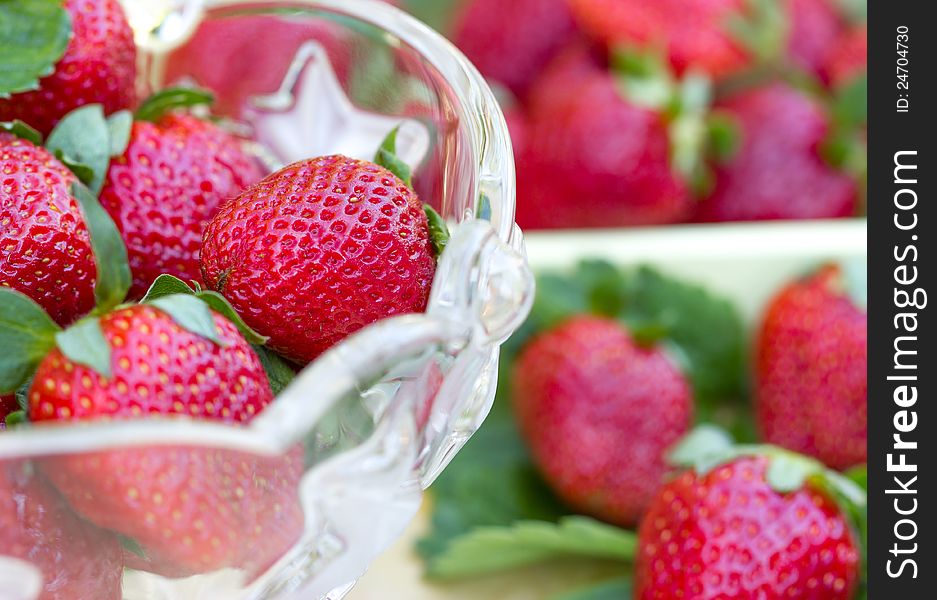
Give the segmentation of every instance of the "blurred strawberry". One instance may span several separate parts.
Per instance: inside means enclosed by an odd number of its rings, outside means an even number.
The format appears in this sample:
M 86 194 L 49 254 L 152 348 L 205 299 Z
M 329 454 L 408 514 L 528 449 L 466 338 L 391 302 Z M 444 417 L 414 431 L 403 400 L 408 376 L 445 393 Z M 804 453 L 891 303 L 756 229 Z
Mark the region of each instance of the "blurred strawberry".
M 46 135 L 62 117 L 73 109 L 87 104 L 100 103 L 107 114 L 131 107 L 135 103 L 136 51 L 132 31 L 118 0 L 65 0 L 64 5 L 71 18 L 72 36 L 65 53 L 54 67 L 54 72 L 40 80 L 38 89 L 14 94 L 5 99 L 0 94 L 0 121 L 22 120 Z
M 112 159 L 100 197 L 101 203 L 117 224 L 127 247 L 133 279 L 130 297 L 140 298 L 155 278 L 164 273 L 173 275 L 187 282 L 201 282 L 199 256 L 203 230 L 222 203 L 262 177 L 257 161 L 243 150 L 242 141 L 212 123 L 186 115 L 168 114 L 154 117 L 153 122 L 139 121 L 134 122 L 128 147 L 121 155 Z
M 116 600 L 122 599 L 121 586 L 123 566 L 121 545 L 115 535 L 96 528 L 74 515 L 59 494 L 36 474 L 25 461 L 0 461 L 0 555 L 21 559 L 29 563 L 40 571 L 43 579 L 38 600 Z
M 78 179 L 47 150 L 12 134 L 0 131 L 0 287 L 12 288 L 25 294 L 41 305 L 58 324 L 65 325 L 91 310 L 95 304 L 94 292 L 96 268 L 89 235 L 78 200 L 73 196 L 71 187 Z
M 852 29 L 841 36 L 827 56 L 823 69 L 824 76 L 833 88 L 839 88 L 853 80 L 867 70 L 868 36 L 867 27 L 863 25 Z
M 639 548 L 635 568 L 636 587 L 634 598 L 641 600 L 672 598 L 757 598 L 768 600 L 795 598 L 806 600 L 850 600 L 858 588 L 860 577 L 860 544 L 851 530 L 851 513 L 830 496 L 829 488 L 817 487 L 818 479 L 832 486 L 844 486 L 855 495 L 855 502 L 866 503 L 860 490 L 832 477 L 801 457 L 780 455 L 769 449 L 767 454 L 732 456 L 707 467 L 689 470 L 660 489 L 642 521 L 639 532 Z M 788 471 L 780 471 L 788 477 L 782 480 L 772 475 L 771 464 L 783 462 Z M 804 475 L 792 481 L 791 473 L 794 466 Z
M 660 348 L 640 348 L 625 328 L 614 320 L 582 315 L 536 337 L 523 350 L 514 367 L 512 391 L 518 422 L 536 463 L 555 492 L 575 509 L 623 526 L 633 525 L 645 510 L 666 471 L 663 452 L 686 432 L 691 422 L 692 396 L 688 380 Z
M 836 0 L 786 0 L 786 10 L 788 22 L 787 47 L 787 56 L 793 65 L 818 76 L 822 71 L 824 62 L 837 43 L 846 26 L 846 21 Z
M 540 71 L 574 34 L 574 24 L 565 0 L 515 0 L 507 3 L 502 0 L 467 0 L 456 18 L 452 38 L 456 44 L 485 76 L 504 84 L 520 97 L 524 96 L 528 88 Z
M 200 86 L 213 91 L 218 99 L 214 109 L 219 114 L 238 118 L 252 97 L 272 94 L 279 89 L 292 62 L 302 46 L 310 42 L 318 43 L 324 48 L 340 80 L 347 78 L 352 58 L 351 42 L 344 35 L 340 26 L 327 20 L 270 15 L 239 15 L 203 20 L 192 39 L 173 53 L 167 62 L 166 81 L 170 83 L 183 83 L 191 79 Z
M 672 223 L 686 218 L 690 213 L 692 199 L 688 183 L 672 163 L 671 124 L 674 116 L 666 111 L 672 97 L 659 97 L 653 103 L 630 95 L 618 75 L 596 69 L 580 51 L 572 51 L 538 85 L 531 95 L 530 127 L 526 154 L 521 157 L 518 172 L 517 220 L 522 227 L 532 229 L 549 228 L 602 227 Z M 576 78 L 563 85 L 564 75 Z
M 576 94 L 582 85 L 606 72 L 608 68 L 606 57 L 582 40 L 578 40 L 564 47 L 541 73 L 528 94 L 526 105 L 531 113 L 546 112 L 554 102 L 562 102 L 570 96 Z
M 756 404 L 760 428 L 766 441 L 816 457 L 833 468 L 844 469 L 867 461 L 867 411 L 867 315 L 847 295 L 842 273 L 837 266 L 826 266 L 810 277 L 787 285 L 768 305 L 757 342 Z
M 734 37 L 729 26 L 730 20 L 743 17 L 746 0 L 658 0 L 651 2 L 640 0 L 568 0 L 576 20 L 585 32 L 595 40 L 609 47 L 622 46 L 632 48 L 664 48 L 671 63 L 679 74 L 694 68 L 700 69 L 715 77 L 721 77 L 738 71 L 748 65 L 749 59 L 742 43 Z
M 728 99 L 718 107 L 736 126 L 736 149 L 715 166 L 715 186 L 699 205 L 696 218 L 701 221 L 722 221 L 829 218 L 852 216 L 856 211 L 859 194 L 855 180 L 826 163 L 821 156 L 820 148 L 830 130 L 830 119 L 820 104 L 804 93 L 782 84 L 776 83 L 748 90 Z

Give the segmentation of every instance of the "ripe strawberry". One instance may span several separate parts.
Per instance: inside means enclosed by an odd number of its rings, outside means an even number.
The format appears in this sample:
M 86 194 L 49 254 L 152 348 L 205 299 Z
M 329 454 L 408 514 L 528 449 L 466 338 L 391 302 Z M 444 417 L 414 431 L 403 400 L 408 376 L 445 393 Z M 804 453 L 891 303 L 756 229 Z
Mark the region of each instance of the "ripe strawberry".
M 87 104 L 100 103 L 108 114 L 130 107 L 135 103 L 136 51 L 133 34 L 118 0 L 65 0 L 64 5 L 71 18 L 72 36 L 65 53 L 54 67 L 54 72 L 40 80 L 38 89 L 14 94 L 6 99 L 0 98 L 0 121 L 22 120 L 47 135 L 61 117 L 73 109 Z
M 478 68 L 484 76 L 502 83 L 520 97 L 524 96 L 529 86 L 541 70 L 574 34 L 574 24 L 565 0 L 516 0 L 510 3 L 499 0 L 469 0 L 457 16 L 452 36 L 455 43 Z
M 645 510 L 666 471 L 663 452 L 686 432 L 692 418 L 692 393 L 685 377 L 659 348 L 641 349 L 618 321 L 581 315 L 537 337 L 524 348 L 514 368 L 512 389 L 518 421 L 537 464 L 557 494 L 576 509 L 620 525 L 633 525 Z
M 426 215 L 418 199 L 407 184 L 388 170 L 372 163 L 336 155 L 299 161 L 263 179 L 223 206 L 206 228 L 201 255 L 203 280 L 213 289 L 224 294 L 250 327 L 269 337 L 268 346 L 296 362 L 309 362 L 340 340 L 368 324 L 387 316 L 424 311 L 435 270 L 435 257 Z
M 78 201 L 71 193 L 71 186 L 76 180 L 75 176 L 46 150 L 11 134 L 0 131 L 0 284 L 28 295 L 42 306 L 57 323 L 65 325 L 91 310 L 95 303 L 94 292 L 96 269 L 89 236 Z
M 283 457 L 258 457 L 225 449 L 171 447 L 121 450 L 49 458 L 41 461 L 44 472 L 83 518 L 135 540 L 144 551 L 146 559 L 133 558 L 135 564 L 166 575 L 179 576 L 227 567 L 240 567 L 254 575 L 268 566 L 292 544 L 302 529 L 302 512 L 295 492 L 303 466 L 301 456 L 293 453 Z M 100 318 L 100 329 L 110 351 L 110 375 L 75 361 L 60 348 L 53 348 L 39 365 L 28 393 L 30 418 L 36 427 L 42 422 L 135 417 L 143 415 L 184 415 L 233 423 L 247 422 L 274 399 L 259 358 L 231 322 L 217 314 L 209 313 L 216 331 L 217 343 L 184 328 L 160 305 L 142 304 L 119 309 Z
M 852 81 L 858 75 L 865 72 L 867 68 L 868 38 L 867 28 L 863 25 L 850 30 L 842 35 L 826 57 L 823 69 L 824 77 L 834 89 Z
M 701 69 L 715 77 L 722 77 L 748 66 L 749 58 L 741 43 L 734 38 L 727 24 L 732 19 L 743 15 L 746 2 L 742 0 L 659 0 L 652 2 L 640 0 L 568 0 L 577 22 L 590 37 L 609 47 L 622 46 L 646 48 L 651 47 L 664 47 L 671 63 L 679 74 L 694 68 Z
M 789 25 L 786 55 L 793 65 L 814 74 L 820 74 L 825 60 L 837 43 L 838 39 L 846 27 L 846 22 L 835 0 L 786 0 L 786 14 Z
M 8 415 L 16 411 L 20 408 L 15 396 L 16 395 L 11 394 L 7 395 L 0 395 L 0 432 L 6 428 L 6 424 L 5 420 Z
M 866 461 L 867 455 L 867 315 L 846 296 L 840 268 L 830 265 L 806 279 L 789 284 L 769 303 L 757 340 L 756 399 L 759 425 L 765 440 L 813 456 L 834 468 L 843 469 Z
M 826 164 L 818 150 L 830 128 L 830 123 L 820 104 L 803 93 L 781 84 L 770 84 L 744 92 L 726 101 L 719 107 L 738 124 L 741 141 L 733 157 L 715 167 L 715 185 L 713 190 L 698 206 L 697 219 L 701 221 L 722 221 L 824 218 L 845 217 L 854 214 L 858 200 L 858 186 L 852 178 Z
M 123 567 L 121 546 L 116 536 L 92 526 L 75 516 L 58 493 L 21 461 L 0 462 L 0 555 L 21 559 L 40 570 L 43 578 L 43 586 L 37 600 L 118 600 L 123 597 L 121 593 L 121 582 Z
M 201 282 L 198 258 L 203 229 L 222 203 L 262 177 L 257 161 L 245 153 L 238 139 L 211 123 L 188 115 L 166 114 L 154 122 L 138 121 L 134 123 L 129 144 L 122 155 L 112 159 L 100 197 L 101 203 L 117 224 L 126 245 L 133 278 L 130 297 L 142 297 L 151 282 L 160 274 L 167 273 L 186 281 Z
M 704 474 L 689 470 L 662 488 L 648 509 L 639 531 L 639 549 L 635 567 L 636 583 L 635 598 L 643 600 L 678 598 L 761 598 L 767 600 L 798 598 L 805 600 L 850 600 L 858 586 L 860 557 L 856 542 L 840 508 L 827 496 L 809 485 L 802 485 L 791 491 L 780 491 L 768 481 L 769 458 L 762 456 L 745 456 L 730 461 Z
M 518 223 L 524 228 L 603 227 L 673 223 L 688 216 L 691 206 L 691 195 L 687 184 L 671 165 L 668 123 L 662 110 L 647 108 L 626 98 L 612 74 L 591 69 L 571 58 L 572 64 L 556 72 L 577 72 L 577 86 L 558 88 L 553 77 L 532 93 L 528 150 L 520 160 L 517 204 Z

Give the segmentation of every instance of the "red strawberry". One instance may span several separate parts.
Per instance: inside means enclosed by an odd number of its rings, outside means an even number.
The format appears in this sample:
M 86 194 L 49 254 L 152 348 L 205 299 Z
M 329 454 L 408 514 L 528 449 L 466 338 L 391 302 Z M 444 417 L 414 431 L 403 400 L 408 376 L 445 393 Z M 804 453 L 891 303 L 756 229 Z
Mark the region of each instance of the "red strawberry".
M 639 531 L 639 549 L 635 568 L 636 582 L 635 598 L 642 600 L 680 598 L 757 598 L 768 600 L 795 598 L 806 600 L 848 600 L 852 598 L 859 581 L 859 552 L 849 526 L 838 506 L 826 496 L 807 486 L 785 493 L 777 491 L 765 480 L 769 458 L 760 456 L 738 458 L 702 475 L 690 470 L 662 488 L 648 509 Z
M 577 94 L 581 86 L 607 71 L 608 67 L 605 57 L 583 41 L 577 41 L 564 48 L 544 70 L 536 81 L 527 99 L 527 105 L 531 113 L 547 112 L 554 103 L 560 103 Z
M 260 181 L 223 206 L 206 228 L 201 255 L 204 282 L 226 296 L 248 325 L 270 338 L 268 346 L 293 360 L 305 363 L 361 327 L 387 316 L 424 311 L 435 270 L 435 260 L 427 220 L 418 198 L 404 182 L 388 170 L 372 163 L 340 156 L 326 156 L 294 163 Z
M 169 273 L 185 281 L 201 282 L 198 258 L 203 229 L 222 203 L 262 177 L 262 173 L 256 161 L 242 149 L 240 140 L 211 123 L 190 116 L 169 114 L 154 123 L 139 121 L 134 123 L 128 147 L 121 156 L 112 159 L 100 200 L 119 228 L 128 250 L 128 256 L 133 275 L 132 297 L 142 297 L 151 282 L 160 274 Z
M 737 122 L 741 140 L 736 153 L 731 159 L 715 168 L 716 182 L 713 191 L 700 203 L 697 218 L 702 221 L 722 221 L 823 218 L 844 217 L 854 214 L 858 200 L 858 186 L 852 178 L 826 164 L 820 155 L 819 148 L 830 128 L 829 119 L 820 104 L 803 93 L 781 84 L 772 84 L 744 92 L 724 102 L 720 108 Z
M 613 75 L 603 72 L 592 73 L 580 66 L 570 66 L 579 74 L 577 84 L 563 92 L 551 82 L 542 87 L 549 96 L 541 99 L 532 95 L 528 152 L 521 158 L 519 167 L 517 221 L 523 228 L 602 227 L 672 223 L 689 216 L 692 198 L 686 182 L 671 166 L 668 123 L 662 111 L 644 107 L 626 99 Z
M 565 0 L 515 0 L 511 2 L 500 0 L 468 0 L 457 17 L 452 38 L 455 43 L 478 68 L 484 76 L 502 83 L 519 96 L 525 95 L 527 89 L 541 70 L 574 34 L 574 24 Z
M 6 428 L 6 424 L 5 420 L 8 415 L 16 411 L 20 408 L 15 396 L 16 395 L 11 394 L 7 395 L 0 395 L 0 432 Z
M 270 15 L 238 15 L 204 20 L 191 40 L 173 53 L 167 62 L 166 81 L 172 83 L 191 78 L 200 85 L 215 92 L 218 100 L 214 108 L 220 114 L 238 117 L 252 97 L 272 94 L 278 90 L 298 50 L 304 43 L 315 42 L 323 45 L 341 81 L 347 77 L 352 57 L 350 40 L 344 38 L 341 28 L 324 20 Z
M 75 516 L 58 493 L 21 461 L 0 462 L 0 555 L 24 560 L 39 570 L 43 577 L 42 588 L 37 600 L 118 600 L 123 597 L 121 593 L 121 581 L 123 570 L 121 546 L 116 536 L 94 527 Z
M 602 318 L 581 315 L 535 338 L 523 351 L 515 365 L 512 389 L 518 421 L 537 464 L 554 490 L 575 509 L 621 525 L 634 525 L 646 507 L 667 470 L 662 453 L 685 433 L 691 421 L 692 397 L 687 379 L 661 350 L 640 348 L 618 322 Z
M 826 58 L 823 70 L 826 79 L 833 88 L 839 87 L 851 81 L 858 75 L 865 72 L 867 68 L 868 38 L 867 28 L 863 25 L 847 32 L 841 36 Z
M 794 65 L 811 73 L 818 74 L 822 71 L 823 63 L 836 44 L 838 39 L 846 27 L 846 22 L 835 0 L 786 0 L 787 4 L 786 9 L 789 26 L 787 49 L 787 56 Z
M 733 36 L 728 24 L 730 20 L 744 15 L 745 0 L 657 0 L 650 2 L 643 0 L 568 0 L 577 22 L 590 37 L 610 47 L 619 46 L 646 48 L 663 47 L 675 69 L 681 74 L 692 68 L 701 69 L 713 76 L 720 77 L 735 72 L 748 65 L 749 60 L 746 50 Z
M 94 290 L 96 269 L 89 236 L 78 201 L 72 195 L 70 187 L 76 180 L 75 176 L 46 150 L 11 134 L 0 132 L 0 284 L 26 294 L 42 306 L 57 323 L 65 325 L 91 310 L 95 303 Z
M 865 462 L 867 457 L 867 315 L 846 296 L 840 270 L 835 266 L 827 266 L 809 278 L 789 284 L 769 304 L 758 336 L 756 390 L 758 420 L 766 441 L 817 457 L 832 467 L 841 469 Z
M 55 66 L 54 72 L 40 80 L 38 90 L 18 93 L 7 99 L 0 98 L 0 121 L 23 120 L 44 134 L 48 134 L 61 117 L 73 109 L 87 104 L 100 103 L 108 114 L 132 106 L 135 102 L 136 50 L 133 39 L 133 34 L 118 0 L 65 0 L 64 5 L 71 18 L 73 35 L 65 53 Z
M 134 539 L 146 553 L 145 568 L 176 577 L 226 567 L 240 567 L 255 575 L 269 565 L 293 543 L 302 530 L 302 513 L 296 489 L 303 466 L 300 454 L 266 458 L 222 449 L 173 447 L 122 450 L 49 458 L 42 462 L 43 471 L 85 519 Z M 231 322 L 212 313 L 218 344 L 183 328 L 161 308 L 145 304 L 119 309 L 100 318 L 100 327 L 110 351 L 110 377 L 76 362 L 56 347 L 40 363 L 29 391 L 29 417 L 35 422 L 137 417 L 143 415 L 185 415 L 234 423 L 246 422 L 272 401 L 272 393 L 258 357 Z

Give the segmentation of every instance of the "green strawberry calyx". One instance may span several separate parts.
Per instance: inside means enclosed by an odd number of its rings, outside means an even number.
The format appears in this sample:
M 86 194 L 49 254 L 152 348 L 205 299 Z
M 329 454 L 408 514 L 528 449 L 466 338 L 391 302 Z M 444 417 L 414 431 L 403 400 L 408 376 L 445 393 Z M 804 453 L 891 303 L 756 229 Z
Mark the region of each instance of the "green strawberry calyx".
M 629 103 L 659 113 L 666 123 L 669 140 L 670 162 L 671 168 L 690 184 L 697 196 L 705 195 L 712 183 L 713 177 L 706 163 L 710 137 L 710 125 L 708 117 L 713 98 L 712 82 L 708 76 L 698 71 L 690 71 L 681 78 L 676 77 L 665 58 L 664 51 L 618 47 L 611 52 L 610 64 L 622 95 Z
M 400 128 L 398 125 L 383 140 L 375 155 L 374 163 L 388 170 L 398 178 L 408 187 L 412 188 L 412 171 L 408 164 L 398 156 L 396 148 L 397 136 Z M 429 204 L 424 203 L 423 208 L 427 218 L 431 243 L 437 257 L 442 254 L 450 238 L 450 233 L 445 219 Z
M 10 133 L 39 147 L 43 142 L 42 134 L 21 120 L 16 119 L 12 121 L 0 121 L 0 131 L 4 131 Z
M 763 63 L 771 63 L 783 58 L 789 34 L 790 24 L 783 5 L 775 0 L 747 0 L 744 13 L 732 15 L 728 22 L 728 29 L 736 41 L 757 61 Z
M 4 0 L 0 5 L 0 66 L 0 98 L 6 98 L 13 94 L 38 89 L 40 78 L 52 74 L 56 64 L 64 54 L 72 34 L 71 18 L 60 0 Z
M 156 92 L 142 102 L 134 114 L 134 120 L 141 121 L 156 122 L 170 112 L 180 109 L 211 105 L 214 101 L 214 95 L 207 90 L 191 87 L 171 87 Z
M 764 478 L 771 488 L 780 494 L 786 494 L 809 487 L 823 493 L 836 503 L 842 515 L 850 524 L 857 536 L 863 560 L 863 576 L 867 552 L 867 491 L 857 482 L 864 480 L 865 467 L 858 467 L 847 476 L 828 468 L 819 461 L 786 449 L 767 444 L 734 444 L 732 438 L 724 430 L 712 425 L 701 425 L 692 431 L 673 447 L 668 454 L 668 462 L 676 467 L 691 468 L 702 477 L 717 467 L 743 457 L 764 457 L 769 460 Z

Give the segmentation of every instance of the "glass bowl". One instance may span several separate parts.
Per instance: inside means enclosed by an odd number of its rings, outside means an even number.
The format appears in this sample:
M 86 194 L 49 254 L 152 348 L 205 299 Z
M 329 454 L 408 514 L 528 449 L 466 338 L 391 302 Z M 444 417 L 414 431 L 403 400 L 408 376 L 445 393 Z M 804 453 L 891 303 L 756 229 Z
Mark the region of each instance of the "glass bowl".
M 514 224 L 514 169 L 510 139 L 495 98 L 479 74 L 455 48 L 432 30 L 390 5 L 376 0 L 240 1 L 125 0 L 141 53 L 141 89 L 155 89 L 181 81 L 214 89 L 226 124 L 248 137 L 258 157 L 271 169 L 301 158 L 336 153 L 371 159 L 383 136 L 399 125 L 400 155 L 415 168 L 415 187 L 448 221 L 453 235 L 439 261 L 427 312 L 390 318 L 361 330 L 308 365 L 263 413 L 243 427 L 194 420 L 156 419 L 19 428 L 0 435 L 0 509 L 15 515 L 38 547 L 31 564 L 16 550 L 0 547 L 0 594 L 6 599 L 105 597 L 68 589 L 67 576 L 83 568 L 115 599 L 339 598 L 406 526 L 418 508 L 422 493 L 484 420 L 494 397 L 500 344 L 517 328 L 528 312 L 534 290 L 520 231 Z M 164 512 L 143 514 L 129 531 L 163 535 L 184 551 L 171 560 L 140 545 L 132 535 L 117 536 L 104 528 L 143 498 Z M 120 495 L 99 498 L 82 488 L 87 472 L 155 473 Z M 42 530 L 42 518 L 54 518 L 63 526 Z M 215 552 L 185 553 L 208 544 Z

